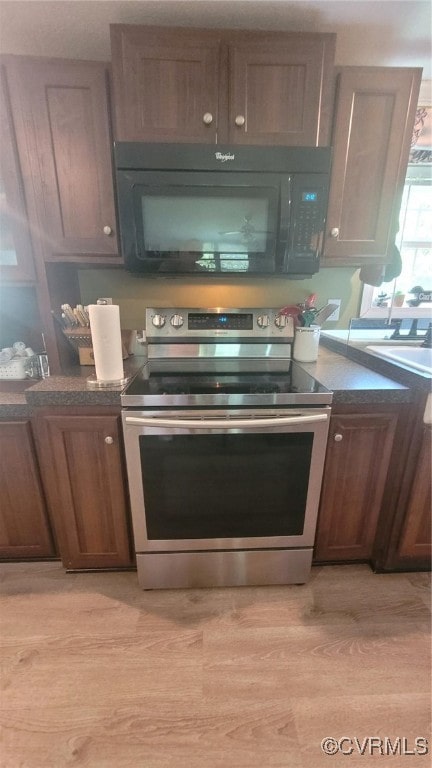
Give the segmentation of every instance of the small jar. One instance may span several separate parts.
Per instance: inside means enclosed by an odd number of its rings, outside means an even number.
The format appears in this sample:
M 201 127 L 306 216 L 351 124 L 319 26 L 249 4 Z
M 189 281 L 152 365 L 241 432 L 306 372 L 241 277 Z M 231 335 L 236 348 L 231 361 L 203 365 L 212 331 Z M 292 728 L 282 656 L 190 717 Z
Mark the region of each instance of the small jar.
M 316 361 L 318 356 L 318 352 L 320 333 L 320 326 L 316 325 L 312 325 L 308 327 L 296 327 L 295 334 L 293 352 L 293 357 L 295 361 L 308 363 Z

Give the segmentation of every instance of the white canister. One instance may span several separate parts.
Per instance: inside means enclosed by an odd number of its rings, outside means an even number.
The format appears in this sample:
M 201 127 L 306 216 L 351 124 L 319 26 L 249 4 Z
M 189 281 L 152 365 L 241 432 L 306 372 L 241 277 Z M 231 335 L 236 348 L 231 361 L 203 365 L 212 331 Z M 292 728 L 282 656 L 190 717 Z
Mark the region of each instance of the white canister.
M 293 352 L 293 357 L 295 361 L 308 363 L 316 361 L 318 356 L 318 352 L 320 333 L 320 326 L 316 325 L 312 325 L 309 327 L 296 327 L 295 334 Z

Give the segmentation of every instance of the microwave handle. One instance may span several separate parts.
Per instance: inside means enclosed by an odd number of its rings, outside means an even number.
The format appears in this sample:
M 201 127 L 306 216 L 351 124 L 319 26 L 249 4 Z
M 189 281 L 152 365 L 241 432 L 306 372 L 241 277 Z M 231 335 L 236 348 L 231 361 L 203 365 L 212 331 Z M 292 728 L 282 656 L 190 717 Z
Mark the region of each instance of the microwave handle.
M 328 421 L 328 413 L 323 414 L 309 415 L 300 415 L 288 417 L 261 418 L 253 419 L 248 418 L 224 419 L 198 419 L 177 417 L 170 419 L 155 417 L 136 417 L 126 416 L 125 419 L 126 424 L 149 427 L 185 428 L 202 429 L 250 429 L 258 427 L 271 427 L 288 426 L 307 423 L 314 423 Z
M 282 179 L 280 187 L 280 213 L 279 226 L 278 249 L 278 262 L 282 271 L 284 271 L 288 261 L 289 253 L 290 229 L 291 225 L 292 205 L 291 195 L 292 191 L 292 179 L 290 175 Z

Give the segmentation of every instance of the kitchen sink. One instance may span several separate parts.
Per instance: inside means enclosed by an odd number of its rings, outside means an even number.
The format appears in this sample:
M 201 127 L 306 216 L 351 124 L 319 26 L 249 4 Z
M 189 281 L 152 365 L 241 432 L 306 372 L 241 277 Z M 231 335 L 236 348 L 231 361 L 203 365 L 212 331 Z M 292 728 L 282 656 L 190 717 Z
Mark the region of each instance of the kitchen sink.
M 366 346 L 366 350 L 373 352 L 377 356 L 385 358 L 400 364 L 414 368 L 432 375 L 432 349 L 423 347 L 401 346 L 373 346 Z

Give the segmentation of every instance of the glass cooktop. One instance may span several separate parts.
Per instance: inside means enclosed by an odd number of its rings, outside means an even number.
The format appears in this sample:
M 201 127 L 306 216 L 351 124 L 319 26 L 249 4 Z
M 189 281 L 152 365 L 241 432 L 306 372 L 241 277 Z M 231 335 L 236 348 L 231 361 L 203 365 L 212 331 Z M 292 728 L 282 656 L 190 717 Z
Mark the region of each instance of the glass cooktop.
M 278 404 L 329 404 L 333 394 L 293 361 L 286 361 L 286 371 L 261 370 L 243 371 L 228 368 L 222 371 L 197 370 L 197 366 L 189 366 L 185 371 L 185 363 L 151 361 L 145 365 L 128 386 L 121 397 L 122 405 L 127 406 L 218 405 L 250 405 L 263 406 Z

